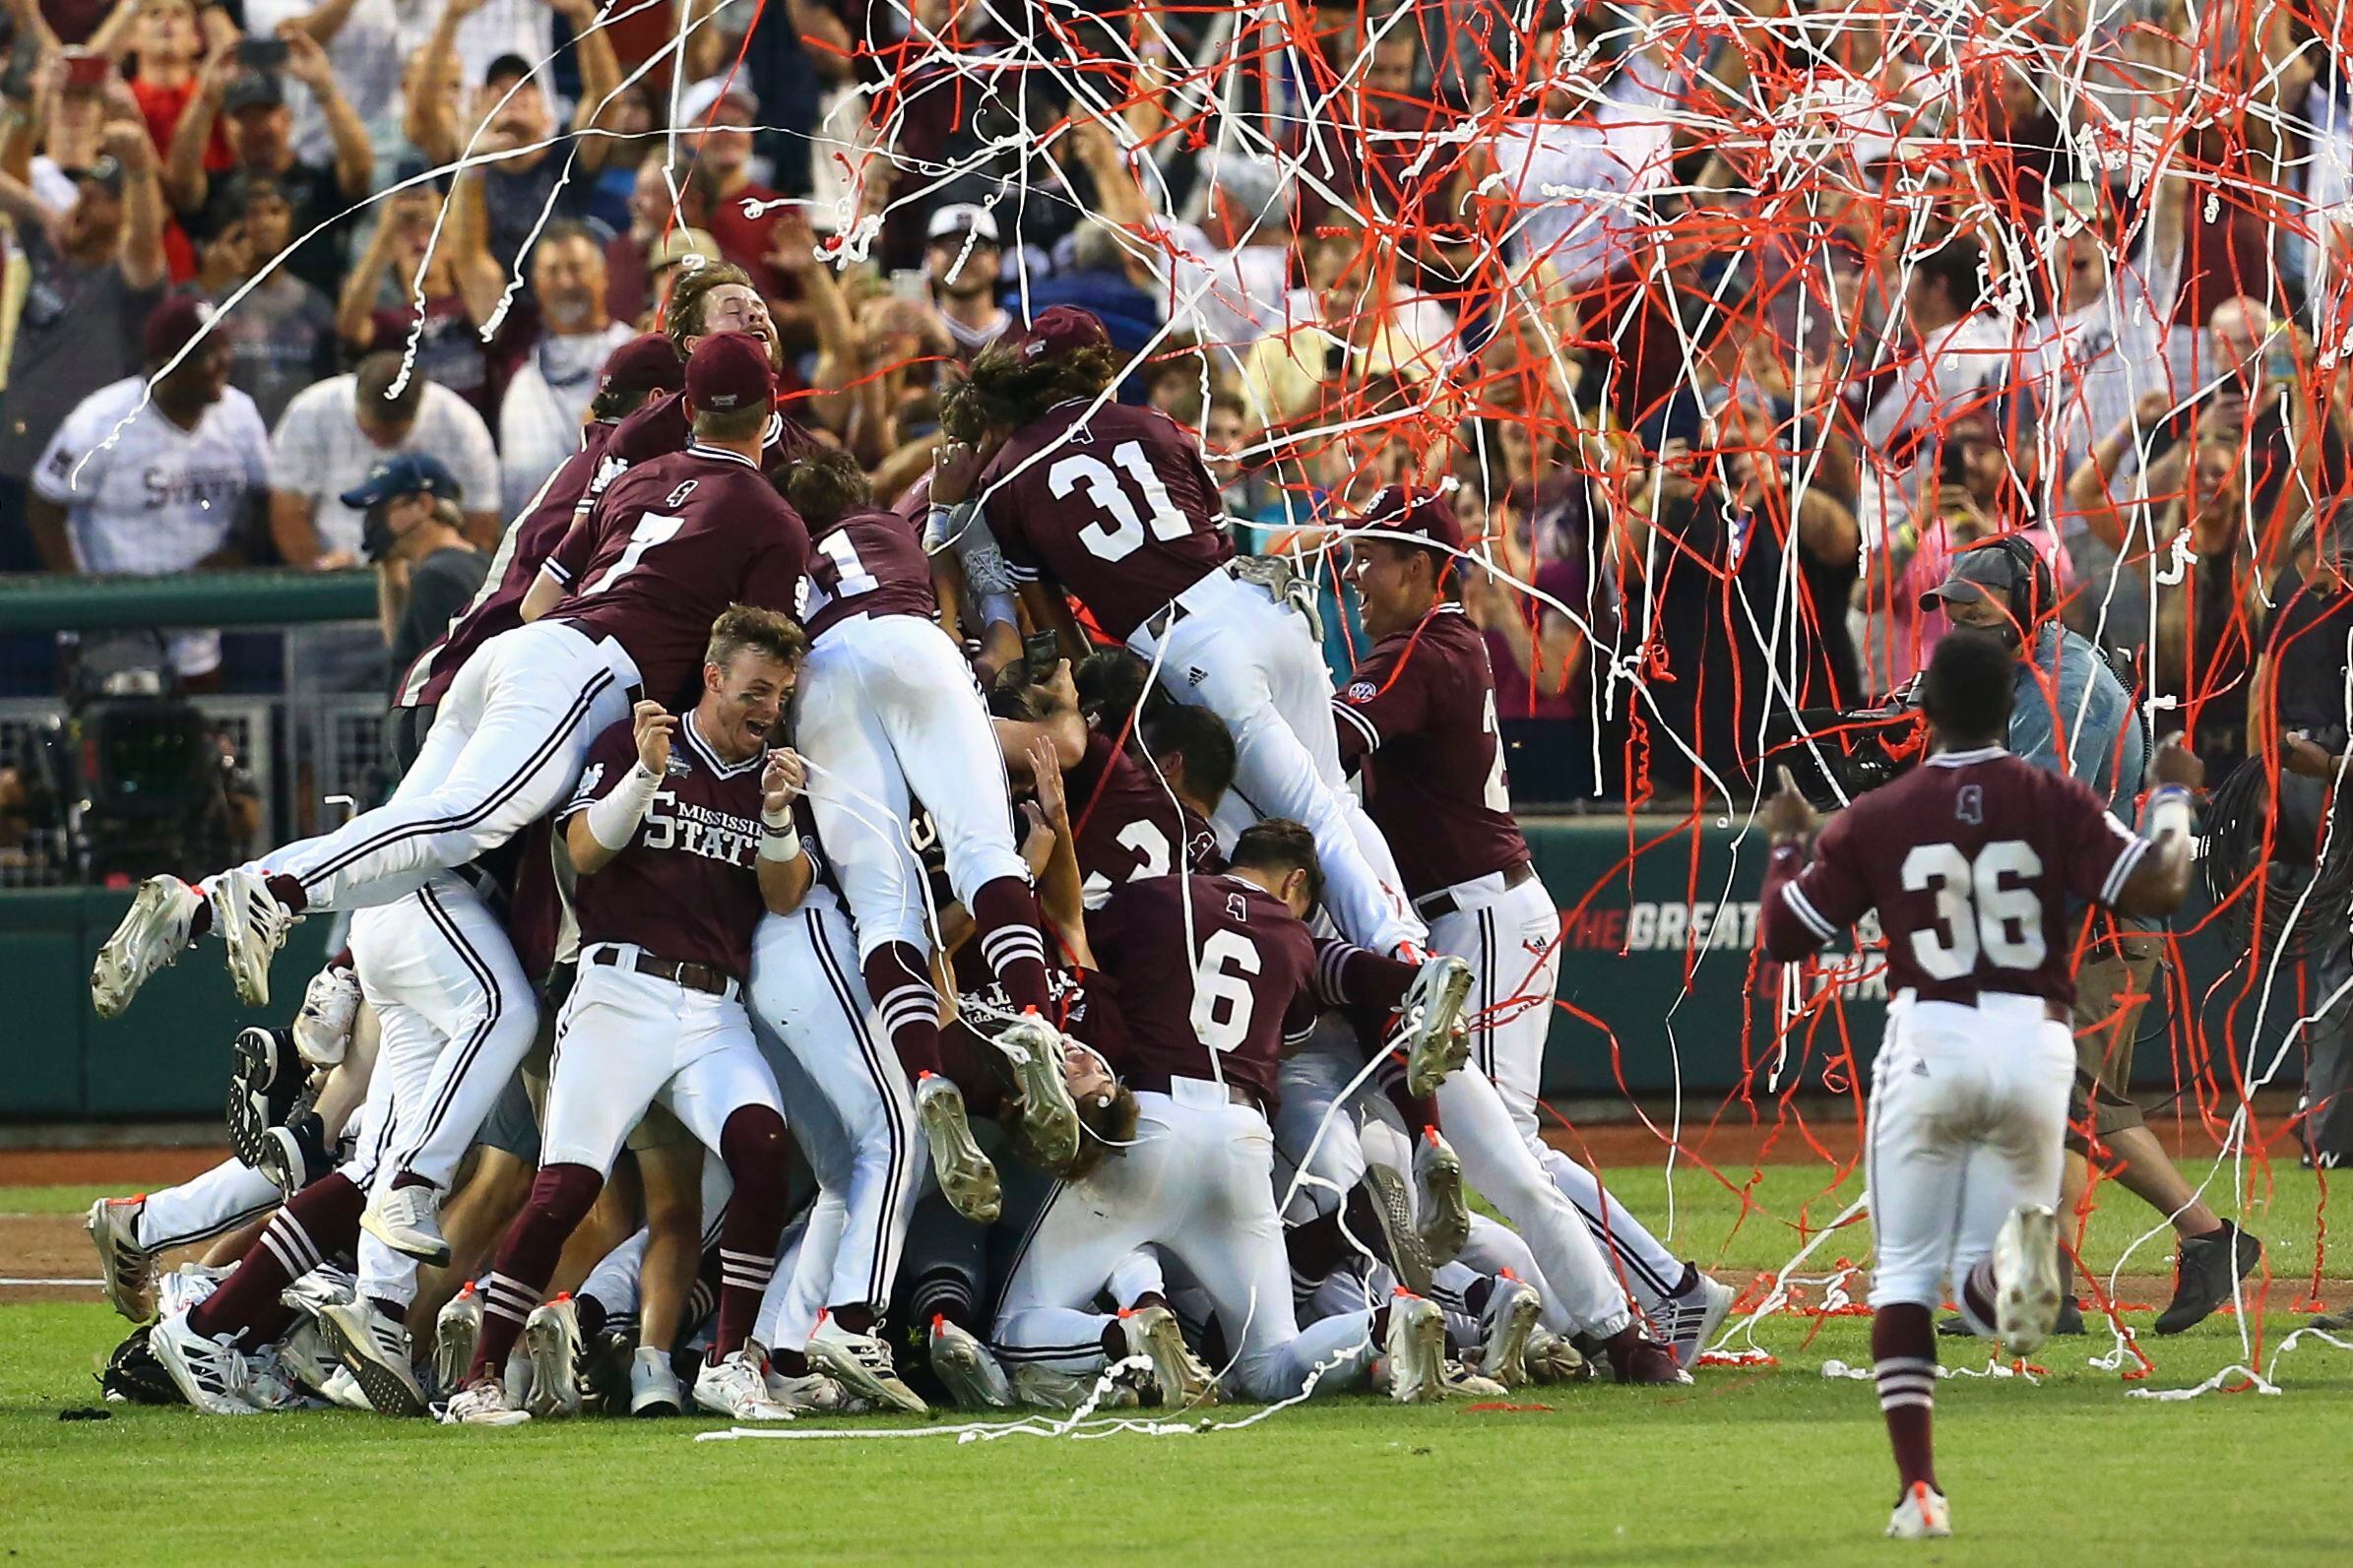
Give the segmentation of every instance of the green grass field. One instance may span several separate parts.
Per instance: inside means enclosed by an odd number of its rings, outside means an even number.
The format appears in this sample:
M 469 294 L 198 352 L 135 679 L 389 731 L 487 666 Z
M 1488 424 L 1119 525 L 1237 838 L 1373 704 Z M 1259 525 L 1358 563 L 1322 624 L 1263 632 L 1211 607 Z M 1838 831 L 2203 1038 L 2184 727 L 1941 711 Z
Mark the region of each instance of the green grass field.
M 1775 1316 L 1756 1330 L 1777 1368 L 1701 1368 L 1695 1388 L 1652 1391 L 1596 1386 L 1530 1391 L 1549 1411 L 1404 1410 L 1367 1398 L 1290 1409 L 1246 1429 L 1098 1439 L 884 1437 L 920 1421 L 846 1421 L 843 1440 L 694 1442 L 721 1422 L 595 1422 L 467 1432 L 330 1411 L 229 1421 L 118 1406 L 109 1421 L 60 1422 L 60 1409 L 96 1404 L 91 1373 L 121 1330 L 102 1305 L 0 1305 L 0 1548 L 22 1561 L 558 1561 L 691 1560 L 1323 1563 L 1837 1563 L 1906 1557 L 1944 1563 L 2017 1564 L 2070 1556 L 2123 1564 L 2343 1563 L 2348 1550 L 2338 1469 L 2353 1440 L 2353 1355 L 2311 1336 L 2274 1363 L 2310 1272 L 2318 1196 L 2311 1176 L 2282 1167 L 2266 1202 L 2247 1215 L 2285 1272 L 2268 1290 L 2263 1353 L 2282 1390 L 2165 1403 L 2129 1397 L 2127 1387 L 2186 1388 L 2243 1356 L 2238 1320 L 2223 1314 L 2182 1339 L 2148 1342 L 2157 1373 L 2137 1386 L 2086 1364 L 2107 1338 L 2054 1342 L 2042 1382 L 1950 1377 L 1940 1386 L 1939 1460 L 1960 1534 L 1953 1542 L 1899 1546 L 1877 1538 L 1894 1486 L 1870 1387 L 1818 1375 L 1824 1358 L 1867 1363 L 1866 1319 Z M 1774 1267 L 1793 1250 L 1788 1228 L 1758 1214 L 1732 1235 L 1737 1205 L 1711 1180 L 1679 1179 L 1679 1237 L 1729 1278 Z M 1789 1217 L 1823 1185 L 1827 1168 L 1771 1167 L 1757 1196 Z M 0 1190 L 6 1212 L 70 1212 L 88 1195 L 63 1188 Z M 1663 1214 L 1663 1179 L 1639 1170 L 1613 1173 L 1612 1186 L 1642 1212 Z M 2117 1205 L 2095 1223 L 2086 1254 L 2104 1267 L 2132 1229 Z M 2353 1293 L 2346 1266 L 2330 1259 L 2323 1293 L 2340 1307 Z M 2160 1274 L 2165 1248 L 2138 1254 L 2127 1277 Z M 1861 1229 L 1816 1255 L 1868 1256 Z M 2329 1204 L 2329 1234 L 2345 1234 L 2353 1199 Z M 1983 1365 L 1982 1350 L 1945 1341 L 1948 1362 Z M 1815 1220 L 1836 1215 L 1847 1195 L 1823 1193 Z

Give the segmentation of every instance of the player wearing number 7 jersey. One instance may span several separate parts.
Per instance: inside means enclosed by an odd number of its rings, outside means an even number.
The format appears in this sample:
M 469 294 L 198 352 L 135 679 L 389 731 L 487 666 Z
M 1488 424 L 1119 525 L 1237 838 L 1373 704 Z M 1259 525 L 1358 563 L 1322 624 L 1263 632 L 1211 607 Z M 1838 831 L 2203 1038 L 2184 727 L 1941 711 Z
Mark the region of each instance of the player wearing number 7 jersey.
M 787 491 L 813 531 L 806 623 L 812 644 L 794 704 L 795 744 L 813 766 L 809 796 L 818 831 L 849 904 L 866 987 L 903 1066 L 917 1085 L 916 1106 L 943 1192 L 971 1218 L 992 1220 L 998 1203 L 994 1174 L 972 1141 L 957 1087 L 940 1071 L 939 998 L 930 980 L 930 920 L 923 870 L 911 846 L 912 799 L 921 798 L 935 824 L 954 895 L 975 917 L 980 951 L 1020 1016 L 994 1036 L 1021 1084 L 1026 1131 L 1047 1161 L 1061 1163 L 1076 1154 L 1080 1123 L 1061 1072 L 1060 1040 L 1045 1020 L 1050 996 L 1036 896 L 1013 837 L 1007 775 L 985 701 L 958 648 L 938 626 L 928 561 L 910 522 L 873 507 L 865 475 L 849 454 L 836 452 L 803 460 L 787 475 Z
M 1923 683 L 1922 705 L 1934 732 L 1934 754 L 1919 768 L 1834 816 L 1807 855 L 1812 813 L 1788 780 L 1764 812 L 1773 847 L 1762 899 L 1761 937 L 1771 958 L 1791 963 L 1822 947 L 1875 908 L 1885 935 L 1890 1006 L 1866 1119 L 1867 1185 L 1877 1249 L 1871 1289 L 1874 1369 L 1902 1485 L 1889 1536 L 1948 1536 L 1949 1514 L 1935 1473 L 1930 1432 L 1937 1351 L 1931 1314 L 1950 1287 L 1971 1329 L 2023 1357 L 2048 1336 L 2061 1302 L 2055 1215 L 2073 1063 L 2070 898 L 2131 915 L 2162 916 L 2180 905 L 2189 877 L 2189 790 L 2199 765 L 2175 743 L 2159 751 L 2141 838 L 2124 829 L 2086 785 L 2003 751 L 2011 702 L 2010 658 L 1997 641 L 1958 630 L 1939 641 Z
M 1159 412 L 1101 401 L 1118 366 L 1098 320 L 1071 307 L 1053 307 L 1014 340 L 983 352 L 943 412 L 943 425 L 957 441 L 994 454 L 973 482 L 970 454 L 943 463 L 930 487 L 935 503 L 959 503 L 968 482 L 1032 614 L 1041 625 L 1070 626 L 1057 585 L 1083 603 L 1104 631 L 1152 662 L 1160 685 L 1180 701 L 1216 712 L 1235 733 L 1239 767 L 1221 821 L 1230 833 L 1257 817 L 1293 818 L 1311 829 L 1331 887 L 1330 913 L 1351 940 L 1379 951 L 1418 950 L 1427 933 L 1400 892 L 1388 847 L 1347 788 L 1340 771 L 1322 654 L 1302 619 L 1227 570 L 1233 556 L 1215 484 L 1203 467 L 1198 446 Z

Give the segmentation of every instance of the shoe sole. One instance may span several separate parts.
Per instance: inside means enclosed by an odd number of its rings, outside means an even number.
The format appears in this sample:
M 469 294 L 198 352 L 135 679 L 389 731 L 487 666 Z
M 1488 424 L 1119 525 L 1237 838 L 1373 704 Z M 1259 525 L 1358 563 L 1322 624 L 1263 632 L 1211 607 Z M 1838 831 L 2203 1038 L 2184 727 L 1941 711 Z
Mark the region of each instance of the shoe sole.
M 1218 1387 L 1195 1361 L 1173 1314 L 1164 1309 L 1154 1314 L 1151 1322 L 1140 1332 L 1141 1346 L 1130 1340 L 1131 1350 L 1143 1353 L 1152 1364 L 1153 1374 L 1162 1394 L 1163 1409 L 1199 1409 L 1218 1403 Z
M 683 1390 L 679 1398 L 673 1398 L 666 1393 L 643 1396 L 633 1395 L 629 1405 L 629 1413 L 632 1417 L 647 1418 L 660 1418 L 676 1416 L 683 1413 Z
M 1431 1288 L 1431 1266 L 1419 1231 L 1415 1225 L 1403 1180 L 1386 1165 L 1367 1164 L 1365 1180 L 1372 1187 L 1376 1212 L 1389 1250 L 1391 1266 L 1405 1289 L 1418 1296 L 1426 1295 Z
M 174 1340 L 166 1335 L 158 1333 L 150 1335 L 150 1348 L 188 1405 L 202 1413 L 228 1416 L 260 1413 L 251 1405 L 209 1394 L 202 1390 Z M 217 1406 L 213 1403 L 217 1398 L 222 1402 Z
M 216 885 L 215 896 L 218 903 L 214 924 L 225 943 L 227 968 L 239 999 L 250 1008 L 269 1006 L 269 961 L 275 955 L 256 952 L 250 943 L 252 900 L 251 877 L 234 871 L 224 874 Z
M 453 1251 L 445 1238 L 424 1239 L 421 1232 L 404 1231 L 383 1223 L 372 1207 L 361 1214 L 360 1227 L 391 1249 L 434 1267 L 447 1267 Z
M 1453 1026 L 1469 993 L 1474 978 L 1468 965 L 1459 959 L 1442 959 L 1441 977 L 1429 997 L 1408 993 L 1407 1006 L 1420 1003 L 1421 1010 L 1407 1057 L 1407 1087 L 1410 1094 L 1423 1097 L 1433 1093 L 1445 1077 L 1463 1067 L 1469 1059 L 1468 1040 L 1455 1036 Z
M 275 1068 L 275 1044 L 267 1031 L 256 1028 L 241 1031 L 232 1048 L 234 1060 L 226 1107 L 226 1121 L 232 1153 L 242 1163 L 257 1170 L 263 1170 L 264 1152 L 271 1131 L 265 1111 L 267 1083 Z
M 330 1307 L 315 1318 L 323 1338 L 345 1367 L 350 1371 L 372 1407 L 380 1415 L 415 1417 L 428 1413 L 420 1389 L 372 1357 L 372 1346 L 340 1319 L 346 1307 Z
M 1392 1398 L 1399 1403 L 1420 1404 L 1442 1403 L 1446 1394 L 1443 1363 L 1444 1319 L 1431 1303 L 1420 1303 L 1430 1310 L 1415 1310 L 1409 1323 L 1405 1358 L 1415 1370 L 1416 1393 L 1410 1398 L 1401 1398 L 1393 1392 L 1399 1371 L 1392 1365 Z
M 1996 1238 L 1995 1263 L 1998 1279 L 1995 1327 L 2007 1354 L 2021 1357 L 2035 1352 L 2050 1337 L 2061 1307 L 2062 1284 L 2058 1273 L 2057 1219 L 2050 1207 L 2023 1204 L 2012 1211 Z
M 974 1140 L 960 1099 L 941 1095 L 919 1102 L 919 1121 L 925 1136 L 936 1179 L 949 1204 L 963 1217 L 983 1224 L 992 1223 L 1001 1214 L 1002 1192 L 995 1170 Z
M 146 1323 L 155 1317 L 152 1260 L 125 1245 L 115 1232 L 110 1217 L 110 1200 L 99 1199 L 87 1216 L 86 1226 L 100 1264 L 104 1293 L 110 1306 L 133 1324 Z
M 526 1411 L 536 1418 L 549 1419 L 578 1414 L 578 1396 L 575 1369 L 577 1358 L 577 1335 L 565 1333 L 559 1325 L 544 1320 L 526 1323 L 523 1338 L 533 1374 L 532 1392 L 525 1402 Z M 551 1388 L 564 1393 L 552 1400 L 544 1395 Z
M 168 877 L 153 877 L 142 883 L 130 909 L 98 952 L 89 980 L 94 1010 L 102 1021 L 119 1018 L 148 978 L 159 969 L 168 967 L 177 954 L 175 949 L 145 975 L 134 976 L 135 966 L 128 961 L 134 937 L 140 947 L 155 939 L 154 925 L 164 918 L 178 884 Z
M 1483 1345 L 1480 1372 L 1508 1390 L 1527 1385 L 1532 1379 L 1526 1363 L 1526 1349 L 1541 1313 L 1542 1299 L 1532 1287 L 1523 1287 L 1515 1293 L 1508 1311 L 1492 1327 Z
M 897 1379 L 885 1380 L 866 1367 L 845 1348 L 813 1339 L 805 1353 L 817 1368 L 842 1385 L 853 1397 L 866 1399 L 892 1411 L 914 1414 L 927 1413 L 929 1407 Z
M 1023 1037 L 1015 1040 L 998 1039 L 998 1048 L 1010 1064 L 1023 1099 L 1022 1122 L 1029 1144 L 1049 1166 L 1062 1166 L 1076 1157 L 1080 1135 L 1080 1122 L 1063 1076 L 1054 1042 L 1049 1037 L 1042 1041 L 1016 1025 Z
M 1009 1410 L 1016 1406 L 1009 1385 L 999 1388 L 992 1385 L 980 1358 L 983 1353 L 977 1346 L 944 1339 L 934 1339 L 929 1346 L 929 1358 L 932 1369 L 960 1408 L 970 1410 Z
M 1424 1143 L 1416 1174 L 1426 1204 L 1421 1236 L 1431 1268 L 1453 1261 L 1468 1241 L 1471 1223 L 1463 1190 L 1462 1169 L 1458 1156 L 1448 1145 Z
M 253 1166 L 277 1185 L 289 1198 L 307 1184 L 309 1171 L 298 1142 L 290 1132 L 284 1128 L 265 1129 Z
M 431 1364 L 436 1383 L 445 1392 L 457 1389 L 470 1371 L 481 1332 L 481 1319 L 472 1314 L 437 1318 L 434 1349 Z

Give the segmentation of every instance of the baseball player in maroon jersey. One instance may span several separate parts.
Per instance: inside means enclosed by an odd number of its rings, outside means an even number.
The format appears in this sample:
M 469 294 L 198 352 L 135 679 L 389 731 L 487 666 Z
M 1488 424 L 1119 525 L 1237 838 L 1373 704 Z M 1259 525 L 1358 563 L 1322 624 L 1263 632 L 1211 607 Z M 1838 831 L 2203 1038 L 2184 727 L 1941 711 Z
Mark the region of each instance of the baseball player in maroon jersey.
M 1368 814 L 1395 849 L 1405 889 L 1429 925 L 1432 950 L 1463 957 L 1477 975 L 1469 1017 L 1474 1064 L 1498 1094 L 1519 1138 L 1616 1264 L 1660 1338 L 1689 1367 L 1730 1309 L 1733 1292 L 1670 1251 L 1608 1194 L 1592 1171 L 1544 1142 L 1538 1120 L 1544 1053 L 1558 980 L 1559 914 L 1534 868 L 1512 811 L 1488 649 L 1458 599 L 1464 533 L 1448 502 L 1435 492 L 1389 485 L 1351 524 L 1352 574 L 1372 647 L 1334 702 L 1342 765 L 1361 773 Z M 1523 1161 L 1489 1148 L 1502 1137 L 1472 1104 L 1442 1105 L 1447 1133 L 1471 1165 L 1471 1183 L 1494 1202 L 1502 1202 L 1490 1161 L 1507 1158 L 1516 1174 Z M 1486 1099 L 1466 1077 L 1453 1093 L 1456 1100 Z
M 443 1419 L 454 1423 L 507 1425 L 529 1417 L 509 1405 L 500 1374 L 573 1229 L 588 1214 L 629 1130 L 660 1099 L 724 1162 L 734 1186 L 722 1231 L 719 1315 L 709 1358 L 695 1381 L 696 1404 L 739 1419 L 786 1419 L 745 1341 L 773 1271 L 786 1201 L 786 1128 L 775 1079 L 759 1052 L 743 997 L 754 932 L 765 912 L 790 913 L 813 880 L 789 806 L 804 776 L 796 755 L 772 749 L 806 643 L 797 627 L 778 612 L 735 605 L 711 626 L 701 698 L 681 721 L 651 701 L 596 739 L 577 791 L 559 818 L 579 876 L 576 904 L 582 944 L 577 981 L 558 1021 L 539 1175 L 527 1208 L 506 1234 L 481 1285 L 485 1321 L 472 1369 Z
M 195 936 L 212 929 L 222 935 L 238 994 L 252 1006 L 267 1003 L 269 967 L 292 919 L 306 909 L 356 908 L 391 902 L 422 885 L 434 871 L 468 863 L 554 807 L 577 777 L 591 738 L 626 715 L 638 690 L 676 696 L 689 687 L 710 621 L 731 602 L 785 607 L 795 601 L 807 535 L 756 466 L 774 388 L 766 346 L 741 333 L 704 338 L 688 365 L 686 399 L 695 411 L 696 441 L 687 451 L 638 469 L 591 516 L 593 549 L 569 533 L 546 568 L 580 587 L 555 612 L 499 636 L 467 661 L 447 694 L 419 755 L 390 801 L 323 837 L 302 841 L 211 880 L 205 893 L 158 878 L 146 886 L 110 941 L 109 990 L 125 998 Z
M 1932 1314 L 1949 1287 L 1971 1328 L 2022 1357 L 2047 1338 L 2062 1302 L 2056 1217 L 2074 1054 L 2069 1023 L 2077 906 L 2086 901 L 2130 916 L 2165 916 L 2181 904 L 2189 878 L 2190 789 L 2200 770 L 2177 741 L 2159 749 L 2140 838 L 2122 827 L 2086 785 L 2004 751 L 2013 689 L 2009 654 L 1994 638 L 1959 630 L 1938 642 L 1920 690 L 1934 750 L 1922 766 L 1842 810 L 1813 838 L 1814 816 L 1786 774 L 1763 815 L 1773 843 L 1759 924 L 1766 953 L 1785 964 L 1812 954 L 1876 909 L 1883 932 L 1891 1001 L 1866 1117 L 1866 1175 L 1877 1250 L 1870 1294 L 1876 1378 L 1902 1488 L 1886 1534 L 1903 1538 L 1949 1536 L 1949 1512 L 1934 1470 L 1931 1431 L 1937 1349 Z
M 1062 629 L 1073 652 L 1081 646 L 1061 592 L 1081 600 L 1104 630 L 1151 661 L 1159 684 L 1177 700 L 1214 710 L 1233 729 L 1239 759 L 1229 829 L 1263 814 L 1303 821 L 1313 831 L 1332 884 L 1331 915 L 1349 938 L 1379 952 L 1418 951 L 1427 933 L 1400 893 L 1388 849 L 1345 785 L 1332 727 L 1329 677 L 1306 623 L 1261 589 L 1234 578 L 1218 488 L 1206 472 L 1197 444 L 1162 413 L 1107 401 L 1118 365 L 1097 319 L 1071 307 L 1053 307 L 1023 334 L 983 353 L 942 413 L 952 441 L 931 483 L 934 503 L 953 504 L 973 494 L 1036 623 Z
M 938 626 L 929 566 L 911 523 L 873 507 L 865 478 L 850 455 L 834 452 L 796 465 L 786 482 L 813 533 L 807 607 L 811 652 L 794 707 L 795 740 L 813 765 L 810 797 L 817 825 L 856 922 L 862 974 L 885 1031 L 916 1089 L 916 1105 L 942 1191 L 971 1219 L 993 1220 L 999 1199 L 994 1170 L 973 1142 L 961 1094 L 939 1070 L 940 1000 L 930 979 L 931 933 L 924 874 L 909 844 L 913 799 L 921 798 L 934 823 L 955 896 L 977 922 L 979 948 L 1020 1016 L 997 1037 L 1023 1090 L 1024 1120 L 1035 1146 L 1056 1164 L 1076 1152 L 1079 1122 L 1060 1071 L 1060 1046 L 1049 1022 L 1046 952 L 1035 893 L 1013 838 L 1007 776 L 985 702 L 959 650 Z
M 1302 1333 L 1295 1317 L 1288 1260 L 1272 1189 L 1273 1136 L 1267 1124 L 1283 1043 L 1329 1001 L 1407 1003 L 1422 986 L 1416 969 L 1339 944 L 1319 944 L 1304 925 L 1323 889 L 1312 836 L 1300 824 L 1270 819 L 1242 833 L 1222 875 L 1174 874 L 1122 884 L 1087 921 L 1087 946 L 1112 997 L 1097 1000 L 1094 1041 L 1134 1097 L 1141 1116 L 1135 1141 L 1081 1179 L 1057 1187 L 1012 1263 L 992 1338 L 1006 1360 L 1083 1376 L 1117 1358 L 1173 1354 L 1166 1303 L 1148 1295 L 1116 1318 L 1090 1310 L 1107 1278 L 1136 1249 L 1153 1244 L 1172 1256 L 1201 1285 L 1236 1353 L 1234 1376 L 1246 1398 L 1272 1400 L 1298 1395 L 1312 1375 L 1321 1394 L 1361 1385 L 1381 1342 L 1392 1362 L 1392 1394 L 1406 1400 L 1442 1390 L 1442 1314 L 1433 1302 L 1402 1294 L 1383 1309 L 1326 1318 Z M 1417 1020 L 1423 1032 L 1451 1032 L 1460 992 Z

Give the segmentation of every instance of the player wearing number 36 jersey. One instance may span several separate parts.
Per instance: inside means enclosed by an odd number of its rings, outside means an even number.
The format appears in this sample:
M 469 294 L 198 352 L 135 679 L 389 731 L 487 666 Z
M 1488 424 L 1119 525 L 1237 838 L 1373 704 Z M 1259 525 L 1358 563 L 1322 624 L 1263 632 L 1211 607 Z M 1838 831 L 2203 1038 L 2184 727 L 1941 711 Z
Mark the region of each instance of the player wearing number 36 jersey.
M 1866 1175 L 1877 1254 L 1872 1276 L 1874 1368 L 1902 1484 L 1889 1536 L 1949 1535 L 1949 1515 L 1933 1468 L 1930 1432 L 1936 1350 L 1932 1314 L 1950 1288 L 1972 1330 L 2027 1356 L 2050 1332 L 2061 1302 L 2056 1218 L 2073 1053 L 2068 1018 L 2073 989 L 2071 907 L 2087 901 L 2132 916 L 2169 914 L 2187 890 L 2189 798 L 2198 765 L 2176 744 L 2160 750 L 2142 838 L 2126 831 L 2084 784 L 2003 752 L 2012 691 L 2009 654 L 1991 638 L 1962 630 L 1938 643 L 1922 687 L 1936 749 L 1920 768 L 1841 811 L 1806 855 L 1812 812 L 1787 780 L 1764 813 L 1774 846 L 1762 901 L 1761 931 L 1769 956 L 1788 963 L 1817 950 L 1876 908 L 1884 932 L 1891 1002 L 1866 1118 Z

